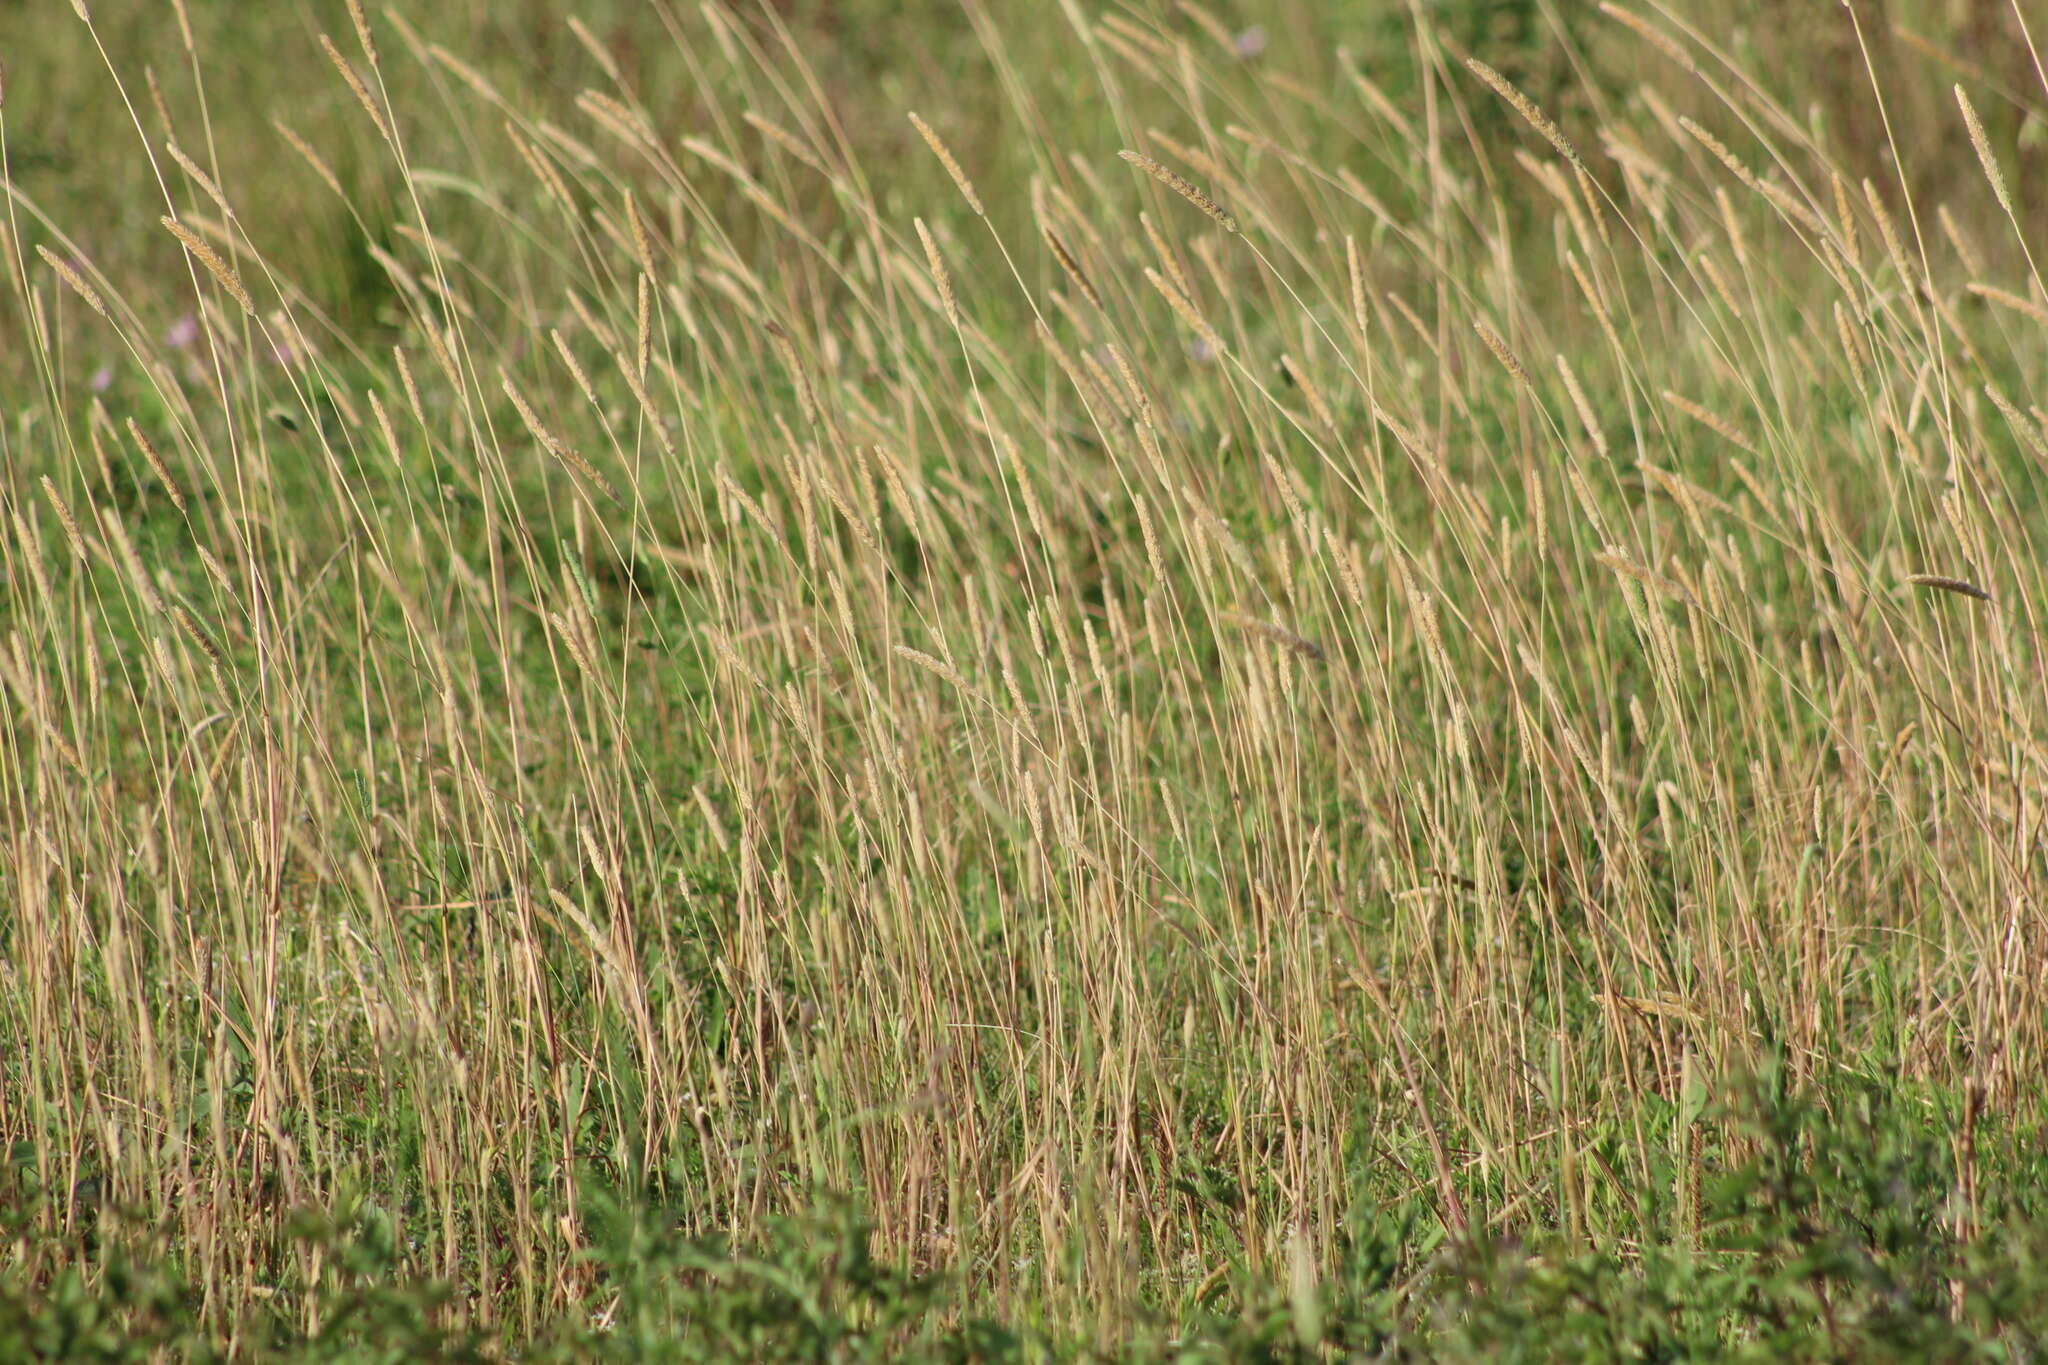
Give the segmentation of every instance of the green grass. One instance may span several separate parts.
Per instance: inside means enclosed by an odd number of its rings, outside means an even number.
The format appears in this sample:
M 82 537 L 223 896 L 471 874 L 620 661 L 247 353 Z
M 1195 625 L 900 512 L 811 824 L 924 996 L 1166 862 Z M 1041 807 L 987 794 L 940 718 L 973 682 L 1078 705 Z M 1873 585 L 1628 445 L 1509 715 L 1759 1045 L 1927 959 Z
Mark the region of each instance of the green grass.
M 389 6 L 367 14 L 370 51 L 344 5 L 201 6 L 0 13 L 8 289 L 0 463 L 0 1133 L 10 1148 L 0 1358 L 1451 1358 L 2025 1359 L 2041 1335 L 2042 800 L 2048 765 L 2038 617 L 2048 293 L 2036 269 L 2048 89 L 2021 8 L 1852 10 L 1756 2 L 1618 12 L 1530 3 L 1218 7 L 596 4 Z M 1240 231 L 1117 157 L 1130 147 L 1197 185 Z M 945 142 L 985 216 L 910 122 L 916 110 Z M 1525 118 L 1466 59 L 1474 56 L 1542 108 Z M 1958 111 L 1955 80 L 1982 120 L 1995 186 Z
M 804 1213 L 770 1218 L 749 1241 L 677 1235 L 678 1211 L 588 1187 L 585 1270 L 595 1313 L 556 1321 L 517 1348 L 526 1360 L 626 1361 L 1465 1360 L 1967 1361 L 2035 1358 L 2048 1318 L 2048 1223 L 2043 1223 L 2038 1149 L 2020 1164 L 1962 1171 L 1926 1114 L 1875 1082 L 1845 1087 L 1831 1115 L 1810 1096 L 1786 1095 L 1774 1068 L 1711 1110 L 1735 1140 L 1731 1163 L 1684 1206 L 1665 1205 L 1650 1240 L 1596 1250 L 1553 1234 L 1449 1244 L 1417 1227 L 1421 1212 L 1362 1205 L 1348 1210 L 1324 1266 L 1294 1250 L 1282 1276 L 1221 1279 L 1180 1309 L 1140 1308 L 1112 1345 L 1090 1344 L 1022 1309 L 1006 1320 L 982 1316 L 957 1279 L 876 1259 L 873 1223 L 845 1198 L 821 1197 Z M 268 1361 L 364 1360 L 473 1361 L 496 1359 L 503 1342 L 472 1327 L 450 1326 L 454 1288 L 409 1272 L 397 1220 L 374 1201 L 355 1195 L 331 1212 L 299 1215 L 289 1234 L 320 1257 L 319 1273 L 266 1286 L 261 1306 L 239 1324 L 238 1355 Z M 111 1361 L 226 1358 L 194 1313 L 194 1291 L 155 1263 L 92 1248 L 118 1212 L 98 1208 L 69 1250 L 98 1274 L 68 1269 L 32 1285 L 15 1276 L 0 1289 L 0 1349 L 9 1358 Z M 1956 1227 L 1951 1192 L 1966 1178 L 1999 1231 L 1995 1241 Z

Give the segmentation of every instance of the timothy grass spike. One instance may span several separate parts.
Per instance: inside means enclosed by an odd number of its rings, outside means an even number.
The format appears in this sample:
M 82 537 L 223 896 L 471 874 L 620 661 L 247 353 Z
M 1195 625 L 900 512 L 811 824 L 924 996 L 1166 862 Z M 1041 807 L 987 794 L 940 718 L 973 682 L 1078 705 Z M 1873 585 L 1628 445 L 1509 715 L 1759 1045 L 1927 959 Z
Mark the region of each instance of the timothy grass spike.
M 36 251 L 65 284 L 85 302 L 95 313 L 111 321 L 106 305 L 99 294 L 72 265 L 38 242 Z
M 1584 170 L 1584 162 L 1576 148 L 1540 108 L 1493 67 L 1475 57 L 1467 56 L 1465 62 L 1466 66 L 1511 106 L 1526 122 L 1549 142 L 1555 150 L 1576 168 Z
M 208 272 L 225 291 L 238 302 L 246 313 L 254 315 L 255 311 L 253 300 L 239 276 L 216 252 L 213 248 L 188 227 L 174 218 L 165 215 L 159 221 Z
M 1954 94 L 1964 120 L 1974 151 L 1999 203 L 2009 218 L 2014 217 L 2014 205 L 2005 177 L 1992 149 L 1985 129 L 1962 84 L 1954 85 Z
M 911 112 L 908 117 L 954 182 L 971 211 L 978 216 L 987 217 L 984 205 L 962 167 L 936 132 L 917 112 Z
M 162 485 L 167 495 L 180 513 L 187 511 L 184 494 L 161 454 L 133 418 L 128 418 L 126 425 L 132 441 Z
M 369 87 L 355 67 L 340 50 L 329 35 L 322 33 L 317 40 L 322 50 L 371 120 L 379 134 L 387 143 L 396 144 L 391 128 Z
M 1906 579 L 1908 585 L 1929 588 L 1989 603 L 1995 600 L 1990 592 L 1968 580 L 1954 576 L 1924 573 L 1911 575 Z
M 1164 186 L 1197 208 L 1228 233 L 1236 234 L 1240 231 L 1236 219 L 1199 188 L 1176 172 L 1142 153 L 1127 148 L 1118 153 L 1123 160 L 1143 171 Z
M 378 50 L 361 0 L 346 0 L 346 7 L 365 57 L 373 69 L 381 66 Z
M 932 279 L 940 297 L 948 322 L 957 328 L 960 321 L 959 312 L 951 278 L 937 245 L 921 216 L 914 220 L 914 227 L 924 249 Z

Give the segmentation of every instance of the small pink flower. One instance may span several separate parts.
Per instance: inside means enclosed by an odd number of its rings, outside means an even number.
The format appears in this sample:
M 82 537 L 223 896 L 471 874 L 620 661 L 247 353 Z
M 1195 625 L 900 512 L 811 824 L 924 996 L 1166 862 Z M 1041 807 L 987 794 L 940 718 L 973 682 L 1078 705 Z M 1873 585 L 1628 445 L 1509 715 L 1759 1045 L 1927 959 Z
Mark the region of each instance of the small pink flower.
M 1235 40 L 1234 49 L 1237 56 L 1242 59 L 1256 58 L 1266 50 L 1268 40 L 1266 31 L 1262 26 L 1254 25 L 1241 33 Z
M 167 345 L 177 350 L 189 349 L 199 339 L 200 331 L 198 322 L 193 315 L 188 314 L 179 318 L 169 329 L 164 338 Z
M 104 393 L 110 389 L 115 379 L 115 373 L 113 367 L 109 365 L 102 365 L 92 375 L 89 382 L 92 389 L 95 393 Z

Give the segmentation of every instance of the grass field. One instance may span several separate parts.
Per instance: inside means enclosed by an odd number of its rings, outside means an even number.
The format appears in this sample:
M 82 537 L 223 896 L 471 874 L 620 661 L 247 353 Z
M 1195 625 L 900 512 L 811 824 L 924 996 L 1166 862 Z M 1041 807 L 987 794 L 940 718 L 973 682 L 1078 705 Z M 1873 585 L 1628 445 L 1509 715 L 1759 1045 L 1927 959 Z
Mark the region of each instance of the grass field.
M 926 0 L 391 0 L 40 0 L 0 7 L 0 256 L 0 1139 L 0 1360 L 2033 1360 L 2048 1350 L 2048 698 L 2040 605 L 2048 600 L 2048 18 L 2022 0 L 1354 0 Z

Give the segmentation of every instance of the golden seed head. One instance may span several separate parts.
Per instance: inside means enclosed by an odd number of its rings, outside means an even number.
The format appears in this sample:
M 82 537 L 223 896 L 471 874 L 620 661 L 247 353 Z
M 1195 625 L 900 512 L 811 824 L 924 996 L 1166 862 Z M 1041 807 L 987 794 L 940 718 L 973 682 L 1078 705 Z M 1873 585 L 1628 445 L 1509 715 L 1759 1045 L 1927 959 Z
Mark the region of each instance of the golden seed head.
M 241 306 L 246 313 L 255 314 L 253 300 L 237 273 L 202 239 L 188 227 L 172 217 L 166 216 L 160 219 L 161 224 L 177 238 L 185 248 Z
M 1695 402 L 1670 390 L 1664 390 L 1661 396 L 1668 404 L 1747 451 L 1755 454 L 1755 446 L 1741 431 L 1730 422 Z
M 103 318 L 109 318 L 108 310 L 97 291 L 66 261 L 39 243 L 36 248 L 37 252 L 66 285 Z
M 954 182 L 970 208 L 978 216 L 986 216 L 984 206 L 964 171 L 947 146 L 930 126 L 919 114 L 912 112 L 908 117 Z
M 1194 206 L 1227 232 L 1234 234 L 1239 232 L 1237 221 L 1199 188 L 1174 171 L 1146 155 L 1130 149 L 1123 149 L 1119 154 L 1122 159 L 1141 170 Z
M 1584 163 L 1577 150 L 1565 137 L 1560 129 L 1522 92 L 1491 66 L 1469 55 L 1464 61 L 1468 68 L 1514 108 L 1519 115 L 1575 167 L 1583 169 Z
M 1696 66 L 1691 57 L 1671 37 L 1642 17 L 1607 0 L 1603 0 L 1599 7 L 1602 13 L 1629 28 L 1673 61 L 1689 72 L 1696 71 Z
M 176 142 L 167 140 L 164 146 L 167 152 L 211 200 L 224 218 L 232 220 L 236 216 L 215 181 Z
M 379 54 L 361 0 L 346 0 L 346 7 L 355 30 L 361 47 L 371 66 L 376 69 L 380 64 Z
M 2005 308 L 2023 315 L 2044 326 L 2048 326 L 2048 309 L 2032 300 L 1998 287 L 1972 280 L 1967 286 L 1969 293 Z
M 1485 320 L 1474 320 L 1474 329 L 1482 341 L 1501 364 L 1515 379 L 1528 386 L 1530 382 L 1526 370 L 1502 337 Z
M 1145 278 L 1167 301 L 1174 310 L 1190 328 L 1219 354 L 1224 350 L 1222 339 L 1201 315 L 1191 300 L 1156 270 L 1148 267 L 1144 271 Z
M 923 219 L 919 217 L 914 220 L 914 226 L 925 251 L 929 270 L 942 302 L 948 321 L 955 326 L 959 326 L 959 313 L 951 279 L 937 246 Z
M 629 231 L 639 262 L 644 273 L 651 276 L 655 273 L 655 261 L 653 239 L 639 210 L 636 197 L 630 191 L 625 194 L 625 207 Z
M 161 454 L 133 418 L 129 418 L 126 423 L 128 432 L 133 442 L 159 480 L 176 509 L 182 513 L 187 509 L 182 491 Z
M 1104 303 L 1069 248 L 1049 223 L 1041 223 L 1042 237 L 1061 269 L 1090 303 L 1099 311 L 1106 311 Z
M 1954 90 L 1973 148 L 1998 201 L 2009 217 L 2014 214 L 2014 206 L 2002 171 L 1994 155 L 1984 128 L 1962 85 L 1958 82 Z
M 360 74 L 327 34 L 323 33 L 317 38 L 322 50 L 371 120 L 379 133 L 388 143 L 394 140 L 390 129 L 380 108 Z
M 43 475 L 40 479 L 41 486 L 76 556 L 83 561 L 87 556 L 87 550 L 78 524 L 69 507 L 48 475 Z

